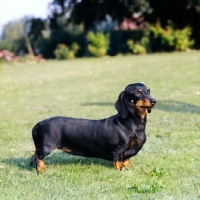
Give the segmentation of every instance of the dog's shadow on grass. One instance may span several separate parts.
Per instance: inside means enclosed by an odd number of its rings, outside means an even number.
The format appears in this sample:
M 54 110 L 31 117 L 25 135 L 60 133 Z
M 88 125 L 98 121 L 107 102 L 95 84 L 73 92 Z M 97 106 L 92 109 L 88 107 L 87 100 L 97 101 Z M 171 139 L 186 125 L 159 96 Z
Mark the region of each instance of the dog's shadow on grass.
M 110 102 L 84 102 L 86 103 L 82 103 L 81 106 L 114 106 L 114 103 Z
M 174 112 L 191 113 L 196 113 L 200 114 L 200 107 L 192 104 L 190 103 L 186 103 L 174 100 L 157 100 L 157 102 L 155 108 L 155 109 L 162 110 L 168 112 Z M 84 106 L 114 106 L 114 103 L 108 102 L 87 102 L 80 105 Z
M 188 113 L 192 113 L 196 114 L 194 113 L 200 114 L 200 107 L 192 104 L 190 103 L 186 103 L 174 100 L 163 100 L 159 101 L 159 99 L 156 104 L 155 109 L 167 111 L 165 112 L 175 112 Z
M 92 158 L 77 156 L 70 155 L 60 151 L 61 152 L 57 151 L 53 153 L 52 154 L 52 155 L 46 157 L 45 160 L 45 164 L 48 166 L 54 165 L 67 166 L 77 165 L 81 166 L 80 165 L 89 167 L 94 165 L 99 166 L 103 166 L 107 168 L 112 168 L 113 166 L 111 161 L 104 160 L 102 159 Z M 28 159 L 27 157 L 25 158 L 22 157 L 18 158 L 10 158 L 2 160 L 2 163 L 6 164 L 6 165 L 18 167 L 21 170 L 25 170 L 32 171 L 34 167 L 30 165 L 31 161 L 31 155 Z

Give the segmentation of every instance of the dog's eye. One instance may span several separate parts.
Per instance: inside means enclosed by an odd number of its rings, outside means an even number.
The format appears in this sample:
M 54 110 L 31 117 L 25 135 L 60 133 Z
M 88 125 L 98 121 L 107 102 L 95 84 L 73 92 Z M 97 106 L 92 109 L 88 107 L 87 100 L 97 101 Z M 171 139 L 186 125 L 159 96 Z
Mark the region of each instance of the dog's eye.
M 147 92 L 151 93 L 150 92 L 150 89 L 148 88 L 147 87 Z
M 137 92 L 137 94 L 141 94 L 142 93 L 141 89 L 138 89 Z

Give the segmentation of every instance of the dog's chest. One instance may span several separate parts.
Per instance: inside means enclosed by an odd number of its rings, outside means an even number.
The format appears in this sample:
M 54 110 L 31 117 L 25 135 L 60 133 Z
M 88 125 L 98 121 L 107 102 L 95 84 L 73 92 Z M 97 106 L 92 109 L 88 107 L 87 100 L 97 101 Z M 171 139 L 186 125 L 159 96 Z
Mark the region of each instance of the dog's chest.
M 146 139 L 146 135 L 144 133 L 142 136 L 141 134 L 139 138 L 135 137 L 130 137 L 129 139 L 128 148 L 131 148 L 129 149 L 134 148 L 137 147 L 135 146 L 139 147 L 143 145 L 145 143 Z
M 128 147 L 130 148 L 134 148 L 136 146 L 141 146 L 145 143 L 146 139 L 145 130 L 145 124 L 141 124 L 137 125 L 134 129 L 134 130 L 130 136 L 129 135 Z

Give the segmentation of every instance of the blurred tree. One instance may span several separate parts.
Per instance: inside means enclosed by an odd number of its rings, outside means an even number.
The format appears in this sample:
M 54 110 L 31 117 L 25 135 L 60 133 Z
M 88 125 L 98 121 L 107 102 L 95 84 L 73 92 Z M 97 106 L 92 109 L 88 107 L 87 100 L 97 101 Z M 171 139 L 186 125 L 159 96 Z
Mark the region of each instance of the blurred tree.
M 83 54 L 86 55 L 88 54 L 87 47 L 87 42 L 86 37 L 89 30 L 95 31 L 96 26 L 99 22 L 106 21 L 106 17 L 108 16 L 120 26 L 121 22 L 126 18 L 131 18 L 134 12 L 145 14 L 151 12 L 152 10 L 149 4 L 148 0 L 52 0 L 49 6 L 50 10 L 50 14 L 49 18 L 50 22 L 50 29 L 53 30 L 57 29 L 61 29 L 69 24 L 83 24 L 84 39 L 84 43 L 82 47 Z
M 31 19 L 31 17 L 30 16 L 26 16 L 24 17 L 23 17 L 18 20 L 16 20 L 9 22 L 3 27 L 1 39 L 4 40 L 14 40 L 19 39 L 24 36 L 24 25 L 26 22 L 27 21 Z
M 30 16 L 26 16 L 22 18 L 21 19 L 12 21 L 6 24 L 3 28 L 1 40 L 0 49 L 6 49 L 12 51 L 17 54 L 21 50 L 25 52 L 27 51 L 24 38 L 24 26 L 25 22 L 31 18 Z
M 14 40 L 18 39 L 23 36 L 23 22 L 20 20 L 16 20 L 18 21 L 13 21 L 6 24 L 3 28 L 2 35 L 2 39 L 5 40 Z
M 197 12 L 200 13 L 200 0 L 188 0 L 188 3 L 187 8 L 189 9 L 193 9 Z
M 173 21 L 173 22 L 177 27 L 182 28 L 188 25 L 192 27 L 193 31 L 193 36 L 192 36 L 195 40 L 195 45 L 196 48 L 200 48 L 200 39 L 199 34 L 200 36 L 200 28 L 199 24 L 200 20 L 200 0 L 149 0 L 150 5 L 153 9 L 153 13 L 152 14 L 147 16 L 147 21 L 154 23 L 159 20 L 164 26 L 166 25 L 169 19 Z
M 40 18 L 33 18 L 29 20 L 25 23 L 24 29 L 25 33 L 25 39 L 27 48 L 31 57 L 35 57 L 34 56 L 37 50 L 37 44 L 38 40 L 42 37 L 42 31 L 45 30 L 45 21 Z
M 92 28 L 94 29 L 95 22 L 104 21 L 107 15 L 111 16 L 113 20 L 117 21 L 118 23 L 122 22 L 124 17 L 130 18 L 134 12 L 149 13 L 152 11 L 149 5 L 148 0 L 53 0 L 50 6 L 50 25 L 51 29 L 58 29 L 60 26 L 62 21 L 63 25 L 66 25 L 67 22 L 71 22 L 77 24 L 83 23 L 84 27 L 84 31 L 85 33 Z M 63 19 L 63 16 L 65 20 L 59 20 L 59 19 Z

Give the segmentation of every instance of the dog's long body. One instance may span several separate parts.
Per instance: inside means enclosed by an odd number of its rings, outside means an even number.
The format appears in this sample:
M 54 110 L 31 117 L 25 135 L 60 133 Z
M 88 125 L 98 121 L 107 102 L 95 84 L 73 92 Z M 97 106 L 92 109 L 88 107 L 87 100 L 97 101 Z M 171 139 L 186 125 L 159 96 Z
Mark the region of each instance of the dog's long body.
M 123 166 L 130 167 L 129 158 L 137 154 L 142 147 L 146 140 L 145 129 L 147 112 L 150 112 L 152 107 L 156 104 L 155 99 L 150 96 L 150 90 L 144 85 L 140 83 L 136 84 L 132 84 L 127 86 L 124 91 L 120 94 L 118 99 L 115 104 L 118 114 L 102 120 L 93 120 L 72 118 L 59 116 L 47 119 L 38 123 L 33 127 L 32 134 L 36 149 L 35 153 L 32 157 L 31 160 L 35 167 L 38 173 L 43 173 L 44 163 L 44 158 L 52 152 L 55 148 L 62 150 L 67 153 L 75 155 L 90 157 L 100 158 L 114 161 L 114 166 L 118 169 L 122 169 Z

